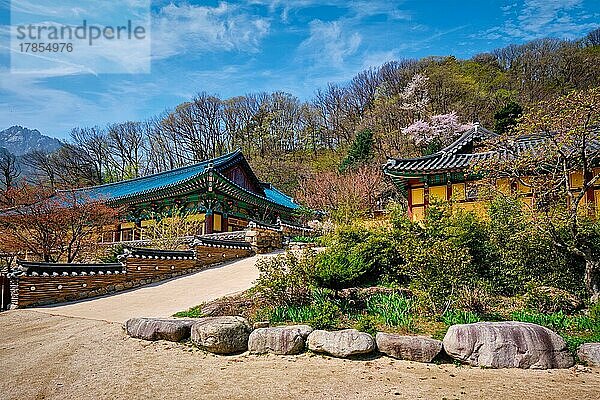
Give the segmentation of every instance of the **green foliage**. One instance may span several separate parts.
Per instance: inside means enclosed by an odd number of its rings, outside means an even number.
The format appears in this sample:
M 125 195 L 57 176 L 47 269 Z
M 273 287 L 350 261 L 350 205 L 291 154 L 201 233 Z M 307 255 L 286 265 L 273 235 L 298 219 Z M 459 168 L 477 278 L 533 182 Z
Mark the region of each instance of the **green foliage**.
M 317 256 L 317 262 L 314 272 L 316 281 L 320 286 L 337 290 L 367 283 L 374 283 L 383 275 L 392 274 L 403 262 L 394 238 L 389 232 L 370 230 L 358 227 L 349 226 L 340 229 L 332 236 L 328 242 L 329 247 Z
M 316 329 L 329 329 L 334 328 L 338 326 L 341 313 L 340 307 L 335 303 L 331 301 L 323 301 L 325 302 L 320 302 L 313 305 L 315 315 L 309 320 L 307 322 Z
M 523 114 L 523 109 L 518 103 L 511 101 L 495 112 L 494 117 L 494 132 L 500 134 L 504 134 L 508 132 L 511 128 L 515 126 L 517 122 L 519 117 Z
M 366 314 L 360 314 L 357 319 L 354 325 L 354 329 L 371 334 L 373 336 L 377 335 L 378 327 L 378 321 L 376 317 L 372 315 Z
M 296 236 L 291 239 L 291 242 L 308 243 L 314 243 L 318 242 L 318 238 L 314 237 L 300 236 Z
M 115 263 L 119 262 L 118 257 L 120 255 L 124 254 L 125 245 L 121 244 L 116 244 L 114 245 L 113 245 L 109 248 L 107 250 L 103 256 L 99 257 L 99 261 L 103 263 Z
M 287 322 L 298 323 L 308 323 L 316 329 L 328 329 L 335 328 L 339 325 L 341 314 L 341 310 L 338 304 L 329 299 L 327 293 L 317 290 L 312 293 L 312 301 L 310 304 L 294 305 L 285 305 L 265 308 L 259 313 L 261 319 L 267 319 L 273 323 L 283 323 Z
M 369 129 L 365 129 L 358 132 L 348 151 L 348 155 L 342 162 L 339 169 L 341 172 L 367 164 L 374 158 L 374 139 L 372 131 Z
M 482 318 L 477 314 L 469 311 L 455 310 L 449 310 L 442 314 L 441 319 L 442 322 L 449 326 L 459 324 L 466 324 L 478 322 L 482 321 Z
M 293 305 L 305 303 L 310 300 L 310 293 L 313 286 L 314 274 L 315 254 L 309 248 L 298 255 L 293 252 L 288 252 L 284 255 L 262 258 L 257 261 L 256 266 L 260 273 L 259 277 L 255 283 L 254 291 L 263 299 L 271 305 Z
M 203 305 L 200 305 L 192 307 L 185 311 L 181 311 L 174 314 L 173 317 L 184 318 L 199 318 L 203 316 L 202 311 L 202 309 Z
M 392 327 L 399 327 L 411 332 L 415 332 L 416 328 L 414 314 L 416 310 L 413 301 L 397 293 L 389 294 L 378 294 L 367 299 L 365 307 L 367 313 L 380 319 L 386 325 Z

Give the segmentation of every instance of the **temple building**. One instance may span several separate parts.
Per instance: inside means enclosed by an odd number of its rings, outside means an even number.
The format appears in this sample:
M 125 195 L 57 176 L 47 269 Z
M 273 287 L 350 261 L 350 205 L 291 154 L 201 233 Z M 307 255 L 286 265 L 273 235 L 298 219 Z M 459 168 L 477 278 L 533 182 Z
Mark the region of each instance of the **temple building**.
M 485 141 L 499 135 L 482 127 L 477 123 L 451 144 L 434 154 L 415 158 L 389 159 L 384 167 L 384 172 L 402 192 L 407 200 L 409 217 L 413 221 L 419 221 L 425 218 L 427 206 L 434 200 L 451 201 L 453 208 L 479 213 L 485 211 L 485 204 L 478 194 L 477 180 L 481 178 L 469 172 L 469 167 L 478 161 L 493 156 L 496 152 L 485 149 L 483 145 Z M 506 178 L 496 180 L 496 186 L 499 191 L 507 193 L 519 193 L 523 202 L 532 205 L 532 197 L 531 188 L 511 179 Z M 530 149 L 541 144 L 544 139 L 538 135 L 528 135 L 517 139 L 516 148 L 523 150 Z M 600 186 L 589 190 L 584 200 L 589 204 L 595 206 L 596 210 L 600 209 Z M 582 172 L 573 171 L 570 175 L 570 185 L 572 189 L 581 188 L 583 184 Z M 600 168 L 594 168 L 594 174 L 600 173 Z
M 143 239 L 143 228 L 155 222 L 157 214 L 167 216 L 174 210 L 178 210 L 187 217 L 201 222 L 199 231 L 188 234 L 196 235 L 243 230 L 251 220 L 263 223 L 273 224 L 278 221 L 292 224 L 296 222 L 299 205 L 291 198 L 268 183 L 261 182 L 256 176 L 242 153 L 238 150 L 225 155 L 185 167 L 124 181 L 79 189 L 75 191 L 88 199 L 105 201 L 108 205 L 120 207 L 124 210 L 120 224 L 106 228 L 102 238 L 103 242 L 113 242 Z

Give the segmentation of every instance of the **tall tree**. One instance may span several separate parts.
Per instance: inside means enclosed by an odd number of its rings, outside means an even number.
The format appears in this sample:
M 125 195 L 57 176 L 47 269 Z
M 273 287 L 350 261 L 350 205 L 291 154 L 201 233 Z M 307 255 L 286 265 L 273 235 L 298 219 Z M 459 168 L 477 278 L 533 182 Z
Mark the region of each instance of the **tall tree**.
M 349 148 L 347 157 L 345 158 L 340 166 L 340 172 L 344 172 L 348 169 L 356 168 L 369 163 L 374 157 L 374 140 L 372 131 L 369 129 L 364 129 L 359 132 Z
M 517 123 L 518 118 L 522 115 L 523 109 L 518 103 L 514 102 L 510 102 L 499 110 L 495 112 L 494 117 L 494 132 L 501 134 L 506 134 L 510 129 L 514 127 Z
M 593 301 L 597 301 L 600 296 L 600 225 L 589 220 L 591 204 L 588 200 L 589 193 L 600 180 L 600 174 L 596 168 L 600 165 L 600 87 L 587 90 L 575 91 L 555 99 L 543 102 L 526 114 L 514 130 L 494 140 L 492 146 L 499 156 L 477 165 L 477 170 L 483 172 L 492 185 L 495 180 L 506 178 L 514 179 L 521 187 L 528 188 L 532 194 L 531 212 L 537 227 L 551 238 L 558 249 L 575 258 L 585 265 L 585 285 Z M 524 146 L 521 137 L 534 134 L 537 139 L 537 145 Z
M 0 199 L 0 204 L 3 203 L 10 206 L 10 200 L 7 194 L 16 184 L 21 172 L 15 156 L 7 150 L 3 148 L 0 148 L 0 193 L 3 195 Z
M 17 250 L 31 253 L 41 260 L 48 262 L 56 262 L 63 260 L 72 263 L 83 250 L 95 244 L 99 233 L 103 226 L 116 223 L 118 211 L 101 203 L 82 196 L 76 191 L 56 192 L 37 186 L 25 186 L 11 190 L 10 195 L 16 206 L 10 210 L 0 214 L 0 229 L 8 240 L 12 242 Z

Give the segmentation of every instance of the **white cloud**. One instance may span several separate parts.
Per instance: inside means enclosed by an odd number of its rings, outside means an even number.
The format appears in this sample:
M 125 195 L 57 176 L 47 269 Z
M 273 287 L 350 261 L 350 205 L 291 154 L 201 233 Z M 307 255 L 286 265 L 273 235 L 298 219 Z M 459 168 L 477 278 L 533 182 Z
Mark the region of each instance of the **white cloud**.
M 589 31 L 597 28 L 600 24 L 594 20 L 594 16 L 581 11 L 583 7 L 583 0 L 564 0 L 560 1 L 544 0 L 525 0 L 521 9 L 514 4 L 509 7 L 500 7 L 507 18 L 503 25 L 489 29 L 482 34 L 486 39 L 495 40 L 504 37 L 511 39 L 531 40 L 544 37 L 556 37 L 566 39 L 575 39 L 582 36 Z
M 344 26 L 341 21 L 325 22 L 318 20 L 312 20 L 309 25 L 310 30 L 309 37 L 301 43 L 298 49 L 298 56 L 316 65 L 324 64 L 340 68 L 342 67 L 346 58 L 356 53 L 360 46 L 362 41 L 361 35 L 357 32 L 352 32 Z
M 241 7 L 223 2 L 216 7 L 200 6 L 185 4 L 180 5 L 170 4 L 160 9 L 153 19 L 152 45 L 153 49 L 153 58 L 162 59 L 185 53 L 192 52 L 237 51 L 252 53 L 258 52 L 261 42 L 269 33 L 270 23 L 268 19 L 254 16 L 244 11 Z

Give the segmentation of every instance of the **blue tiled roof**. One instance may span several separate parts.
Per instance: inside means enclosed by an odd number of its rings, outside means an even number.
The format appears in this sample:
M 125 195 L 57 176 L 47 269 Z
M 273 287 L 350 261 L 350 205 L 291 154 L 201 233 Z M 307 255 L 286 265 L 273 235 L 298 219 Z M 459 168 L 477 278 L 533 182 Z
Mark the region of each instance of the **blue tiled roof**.
M 269 185 L 264 188 L 266 198 L 272 202 L 279 204 L 292 209 L 298 209 L 300 206 L 294 202 L 292 198 L 275 188 L 271 185 Z
M 132 179 L 114 183 L 78 189 L 79 192 L 93 199 L 102 200 L 115 200 L 145 193 L 168 187 L 174 186 L 202 174 L 211 161 L 215 167 L 226 163 L 239 154 L 239 149 L 223 156 L 188 166 L 143 177 Z
M 236 150 L 223 156 L 184 167 L 151 175 L 119 182 L 78 189 L 76 191 L 91 199 L 106 201 L 113 201 L 132 197 L 149 193 L 162 189 L 179 185 L 197 177 L 203 174 L 210 163 L 212 163 L 214 168 L 218 170 L 220 166 L 225 168 L 230 161 L 236 163 L 235 159 L 239 156 L 243 157 L 240 151 Z M 265 197 L 255 193 L 255 195 L 282 206 L 294 209 L 300 208 L 291 198 L 269 184 L 264 186 Z

